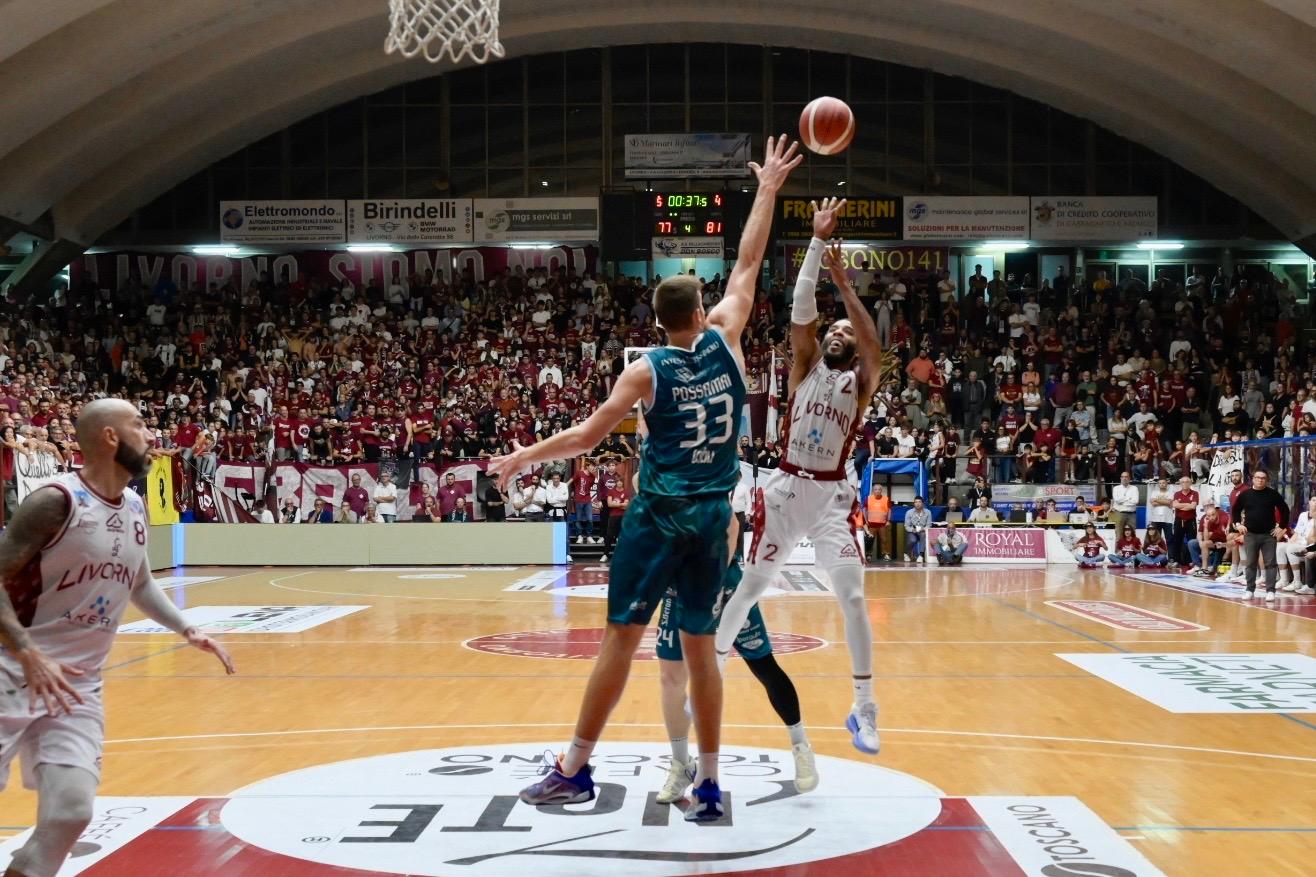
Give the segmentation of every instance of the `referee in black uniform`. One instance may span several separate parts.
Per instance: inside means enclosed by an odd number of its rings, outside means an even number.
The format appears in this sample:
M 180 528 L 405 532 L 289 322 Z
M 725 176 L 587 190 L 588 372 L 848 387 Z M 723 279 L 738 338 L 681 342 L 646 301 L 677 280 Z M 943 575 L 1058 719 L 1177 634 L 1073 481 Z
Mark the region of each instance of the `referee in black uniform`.
M 1279 492 L 1269 486 L 1268 471 L 1257 470 L 1252 473 L 1251 489 L 1240 492 L 1235 507 L 1230 509 L 1231 516 L 1245 531 L 1244 550 L 1247 558 L 1246 585 L 1249 599 L 1255 598 L 1258 559 L 1264 558 L 1266 583 L 1265 600 L 1274 601 L 1278 570 L 1276 563 L 1276 547 L 1278 538 L 1284 535 L 1290 514 L 1290 508 Z

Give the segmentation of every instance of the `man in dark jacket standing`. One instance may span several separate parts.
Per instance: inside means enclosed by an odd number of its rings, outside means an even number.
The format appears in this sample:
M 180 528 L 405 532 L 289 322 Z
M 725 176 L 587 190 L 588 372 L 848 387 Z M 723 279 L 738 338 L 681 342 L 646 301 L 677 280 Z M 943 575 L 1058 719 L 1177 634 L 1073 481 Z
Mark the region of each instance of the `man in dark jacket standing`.
M 1269 486 L 1268 472 L 1259 469 L 1252 473 L 1252 488 L 1238 493 L 1236 505 L 1231 503 L 1230 514 L 1245 533 L 1244 550 L 1246 557 L 1246 586 L 1249 599 L 1255 598 L 1257 567 L 1259 560 L 1264 558 L 1266 583 L 1265 600 L 1269 602 L 1274 600 L 1278 571 L 1276 564 L 1276 547 L 1278 538 L 1284 534 L 1290 513 L 1290 508 L 1279 492 Z

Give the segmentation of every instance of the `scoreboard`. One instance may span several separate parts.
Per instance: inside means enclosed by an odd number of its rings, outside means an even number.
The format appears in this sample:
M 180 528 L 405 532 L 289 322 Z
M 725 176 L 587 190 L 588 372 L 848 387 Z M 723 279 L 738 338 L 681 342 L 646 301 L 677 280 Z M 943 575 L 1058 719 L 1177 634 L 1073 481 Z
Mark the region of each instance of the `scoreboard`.
M 654 254 L 656 244 L 664 249 L 673 248 L 685 255 L 703 255 L 704 251 L 721 253 L 727 260 L 734 260 L 753 194 L 739 191 L 682 191 L 658 189 L 653 191 L 639 191 L 606 193 L 602 196 L 601 241 L 603 260 L 610 261 L 647 260 Z
M 725 236 L 726 222 L 725 209 L 727 202 L 727 195 L 721 192 L 699 193 L 671 192 L 644 193 L 651 211 L 652 219 L 651 235 L 655 236 L 720 237 Z

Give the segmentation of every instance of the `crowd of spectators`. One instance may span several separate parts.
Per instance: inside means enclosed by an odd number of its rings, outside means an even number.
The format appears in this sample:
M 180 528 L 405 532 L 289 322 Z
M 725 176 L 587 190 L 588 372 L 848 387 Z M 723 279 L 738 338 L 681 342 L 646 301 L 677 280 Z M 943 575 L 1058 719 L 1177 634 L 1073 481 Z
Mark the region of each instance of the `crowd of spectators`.
M 47 449 L 68 467 L 79 461 L 72 427 L 82 401 L 107 392 L 136 400 L 159 437 L 160 452 L 180 454 L 204 476 L 219 459 L 242 462 L 382 463 L 405 488 L 415 464 L 487 457 L 542 438 L 583 419 L 605 398 L 623 365 L 623 347 L 661 343 L 651 305 L 652 286 L 634 279 L 519 268 L 488 280 L 398 275 L 359 287 L 318 276 L 285 283 L 267 275 L 249 286 L 178 289 L 170 281 L 108 289 L 88 281 L 41 301 L 7 302 L 0 320 L 0 441 L 11 512 L 14 456 Z M 1000 278 L 974 271 L 961 291 L 948 275 L 890 275 L 859 268 L 857 287 L 898 363 L 869 405 L 855 450 L 856 470 L 875 455 L 927 458 L 942 492 L 954 481 L 1117 481 L 1123 471 L 1142 481 L 1204 472 L 1210 442 L 1316 432 L 1316 372 L 1300 339 L 1298 294 L 1282 279 L 1192 269 L 1183 285 L 1159 276 L 1149 288 L 1133 277 Z M 752 389 L 786 378 L 790 283 L 778 276 L 759 292 L 744 344 Z M 781 444 L 755 437 L 744 449 L 745 458 L 772 469 L 781 459 Z M 373 508 L 325 509 L 321 518 L 390 519 L 376 497 Z M 817 291 L 823 320 L 843 316 L 839 297 L 826 281 Z M 530 497 L 503 496 L 510 514 L 549 514 Z M 622 460 L 634 454 L 633 442 L 618 434 L 600 452 Z M 723 279 L 706 281 L 706 307 L 720 300 Z M 443 520 L 455 509 L 424 512 Z

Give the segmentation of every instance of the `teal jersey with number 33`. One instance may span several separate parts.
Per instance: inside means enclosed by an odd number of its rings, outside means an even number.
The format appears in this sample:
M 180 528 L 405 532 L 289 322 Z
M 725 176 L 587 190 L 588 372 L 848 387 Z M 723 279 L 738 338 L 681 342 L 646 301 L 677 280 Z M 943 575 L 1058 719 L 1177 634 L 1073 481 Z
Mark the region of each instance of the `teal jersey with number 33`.
M 643 410 L 648 434 L 641 451 L 640 492 L 662 496 L 689 496 L 733 491 L 738 478 L 737 435 L 746 393 L 745 380 L 724 336 L 711 327 L 698 337 L 691 351 L 670 346 L 655 348 L 646 353 L 653 376 L 653 402 Z

